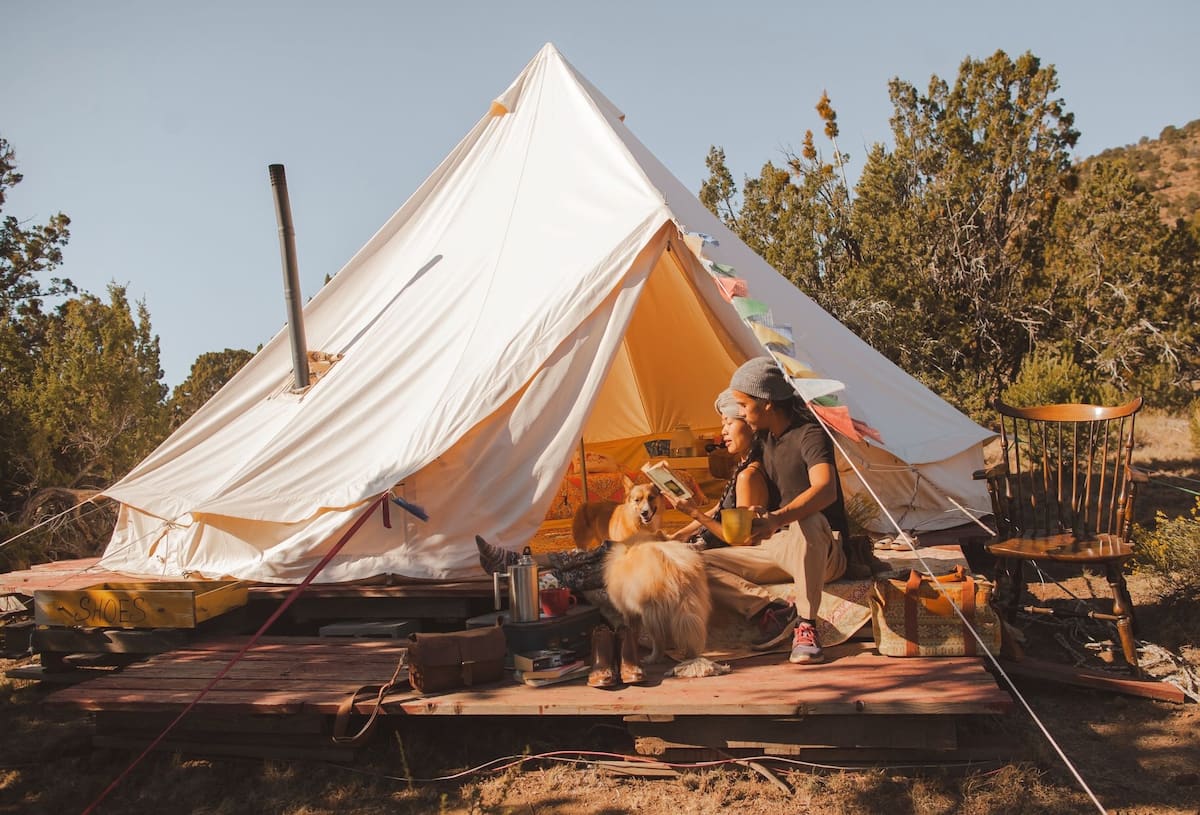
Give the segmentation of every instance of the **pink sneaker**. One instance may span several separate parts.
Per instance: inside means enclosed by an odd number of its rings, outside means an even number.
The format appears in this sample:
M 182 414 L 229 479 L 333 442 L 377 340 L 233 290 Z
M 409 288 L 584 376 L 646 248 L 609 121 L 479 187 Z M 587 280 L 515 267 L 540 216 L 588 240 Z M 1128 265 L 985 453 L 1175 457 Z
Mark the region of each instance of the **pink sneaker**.
M 796 626 L 793 637 L 793 644 L 789 659 L 790 663 L 801 664 L 810 664 L 824 662 L 823 650 L 820 646 L 816 630 L 812 623 L 807 621 L 800 621 Z

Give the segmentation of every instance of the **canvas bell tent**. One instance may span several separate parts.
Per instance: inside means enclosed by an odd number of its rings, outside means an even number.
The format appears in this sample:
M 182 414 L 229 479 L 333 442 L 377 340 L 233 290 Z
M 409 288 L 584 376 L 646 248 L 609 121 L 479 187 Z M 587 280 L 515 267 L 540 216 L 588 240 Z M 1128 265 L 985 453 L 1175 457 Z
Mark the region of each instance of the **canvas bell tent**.
M 101 566 L 138 574 L 229 576 L 261 581 L 299 582 L 369 509 L 371 513 L 316 579 L 332 583 L 388 574 L 434 579 L 480 577 L 473 535 L 516 549 L 536 532 L 582 438 L 590 445 L 667 436 L 680 421 L 701 429 L 718 424 L 711 404 L 739 363 L 782 348 L 822 393 L 845 383 L 836 396 L 854 418 L 878 429 L 882 442 L 841 442 L 904 528 L 939 528 L 967 521 L 946 498 L 979 510 L 987 500 L 970 473 L 982 465 L 981 443 L 989 435 L 852 334 L 740 242 L 631 134 L 618 110 L 547 44 L 409 200 L 303 309 L 309 349 L 336 360 L 310 388 L 293 393 L 288 336 L 282 331 L 184 425 L 106 494 L 121 504 L 118 523 Z M 427 523 L 377 500 L 388 491 L 426 509 Z M 858 475 L 845 471 L 847 493 L 859 490 Z

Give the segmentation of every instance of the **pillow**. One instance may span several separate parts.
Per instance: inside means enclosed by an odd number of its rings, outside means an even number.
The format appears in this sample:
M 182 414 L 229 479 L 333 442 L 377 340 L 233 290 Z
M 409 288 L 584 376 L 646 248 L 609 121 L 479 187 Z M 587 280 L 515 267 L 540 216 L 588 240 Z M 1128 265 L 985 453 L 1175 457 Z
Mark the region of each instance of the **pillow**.
M 569 475 L 562 480 L 558 493 L 548 509 L 545 520 L 559 520 L 572 518 L 583 502 L 581 477 Z M 624 473 L 588 473 L 589 500 L 594 501 L 608 500 L 619 502 L 624 499 Z
M 610 457 L 599 453 L 586 452 L 586 469 L 589 474 L 598 473 L 616 473 L 621 471 L 617 462 Z M 580 457 L 577 450 L 572 459 L 567 474 L 578 474 L 580 470 Z

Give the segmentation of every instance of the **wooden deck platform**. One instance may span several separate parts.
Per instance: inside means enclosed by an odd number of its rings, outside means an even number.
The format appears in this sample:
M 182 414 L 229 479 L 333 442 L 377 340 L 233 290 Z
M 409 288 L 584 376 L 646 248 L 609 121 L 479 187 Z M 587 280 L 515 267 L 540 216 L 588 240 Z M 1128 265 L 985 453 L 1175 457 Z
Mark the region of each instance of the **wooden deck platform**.
M 663 678 L 664 664 L 650 670 L 650 684 L 609 690 L 590 689 L 583 680 L 533 689 L 510 679 L 466 690 L 423 696 L 405 687 L 384 697 L 380 719 L 398 727 L 412 717 L 609 717 L 628 728 L 639 752 L 649 755 L 774 754 L 857 761 L 994 759 L 1011 754 L 1011 746 L 997 741 L 970 743 L 964 735 L 983 721 L 996 722 L 1013 708 L 1010 696 L 999 688 L 979 658 L 897 659 L 878 656 L 869 643 L 853 642 L 827 649 L 826 664 L 800 667 L 789 664 L 781 652 L 733 661 L 731 674 L 701 679 Z M 330 756 L 334 747 L 329 737 L 339 705 L 362 686 L 383 684 L 391 678 L 404 648 L 403 641 L 274 637 L 258 642 L 188 715 L 176 736 L 163 746 L 174 749 L 272 756 Z M 52 693 L 44 703 L 50 708 L 94 712 L 97 745 L 143 747 L 208 684 L 246 642 L 244 636 L 197 642 Z M 360 700 L 354 712 L 369 715 L 377 703 L 373 697 Z
M 722 715 L 805 716 L 809 715 L 992 714 L 1008 712 L 1012 702 L 976 658 L 898 659 L 879 656 L 868 643 L 854 642 L 828 649 L 830 659 L 823 665 L 797 667 L 778 652 L 732 662 L 731 674 L 701 679 L 663 678 L 664 664 L 651 671 L 651 684 L 606 691 L 589 688 L 582 680 L 534 689 L 509 679 L 469 690 L 424 696 L 407 689 L 385 698 L 381 715 L 512 715 L 632 715 L 655 716 Z M 387 682 L 404 650 L 403 641 L 274 637 L 258 642 L 198 705 L 197 711 L 225 714 L 335 713 L 340 703 L 361 686 Z M 50 706 L 84 710 L 177 711 L 189 702 L 245 643 L 245 638 L 226 638 L 196 643 L 54 693 L 46 700 Z M 359 713 L 372 712 L 373 699 L 356 706 Z
M 628 728 L 639 753 L 683 757 L 770 754 L 845 761 L 992 759 L 1011 756 L 1013 747 L 998 737 L 996 724 L 1013 708 L 1008 693 L 1000 689 L 980 658 L 895 659 L 877 655 L 869 641 L 855 640 L 827 649 L 828 662 L 815 666 L 793 666 L 781 652 L 732 661 L 730 675 L 700 679 L 664 678 L 665 665 L 650 668 L 649 684 L 606 691 L 589 688 L 583 680 L 534 689 L 509 679 L 484 687 L 423 697 L 405 687 L 383 698 L 379 721 L 401 728 L 405 721 L 438 716 L 608 718 Z M 162 748 L 240 755 L 345 758 L 351 748 L 333 745 L 330 736 L 338 706 L 363 686 L 384 684 L 392 677 L 405 646 L 405 640 L 271 636 L 258 642 L 182 721 Z M 249 640 L 234 626 L 148 643 L 96 643 L 94 630 L 52 629 L 42 635 L 92 634 L 86 642 L 59 644 L 42 650 L 43 662 L 56 651 L 106 651 L 149 657 L 50 694 L 45 704 L 53 708 L 86 712 L 94 716 L 96 744 L 140 749 L 157 737 Z M 290 611 L 296 632 L 316 629 L 304 621 L 354 617 L 368 619 L 404 617 L 460 621 L 491 607 L 491 581 L 440 583 L 382 579 L 360 583 L 310 586 Z M 30 596 L 39 589 L 81 588 L 116 578 L 93 559 L 50 564 L 0 576 L 0 595 Z M 964 561 L 954 531 L 922 538 L 924 556 L 936 559 L 939 572 Z M 285 598 L 292 586 L 251 585 L 249 610 L 268 610 Z M 908 552 L 879 552 L 896 569 L 919 565 Z M 359 700 L 354 713 L 369 716 L 377 702 L 371 697 Z M 128 637 L 147 632 L 115 632 Z

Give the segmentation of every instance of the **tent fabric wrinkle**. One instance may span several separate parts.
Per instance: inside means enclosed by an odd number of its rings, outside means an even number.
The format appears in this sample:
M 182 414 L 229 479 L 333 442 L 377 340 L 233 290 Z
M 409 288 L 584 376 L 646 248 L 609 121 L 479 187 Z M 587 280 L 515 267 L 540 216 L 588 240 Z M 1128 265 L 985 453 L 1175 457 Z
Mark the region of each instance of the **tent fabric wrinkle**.
M 852 417 L 878 430 L 887 445 L 852 444 L 849 453 L 877 466 L 882 498 L 912 520 L 947 526 L 945 494 L 970 507 L 987 502 L 969 472 L 983 464 L 980 443 L 990 435 L 869 347 L 752 252 L 635 138 L 618 108 L 547 44 L 428 177 L 303 310 L 309 347 L 343 356 L 304 394 L 290 394 L 291 355 L 286 326 L 211 399 L 106 494 L 122 504 L 103 565 L 136 574 L 199 574 L 298 583 L 373 502 L 388 490 L 429 512 L 428 522 L 398 510 L 366 521 L 317 579 L 322 582 L 358 580 L 386 573 L 433 580 L 480 577 L 474 534 L 517 549 L 537 531 L 581 440 L 640 450 L 639 439 L 668 434 L 677 423 L 714 428 L 713 399 L 742 361 L 789 341 L 809 375 L 804 388 L 835 380 Z M 772 335 L 756 330 L 741 317 L 772 316 Z M 709 261 L 727 276 L 716 283 Z

